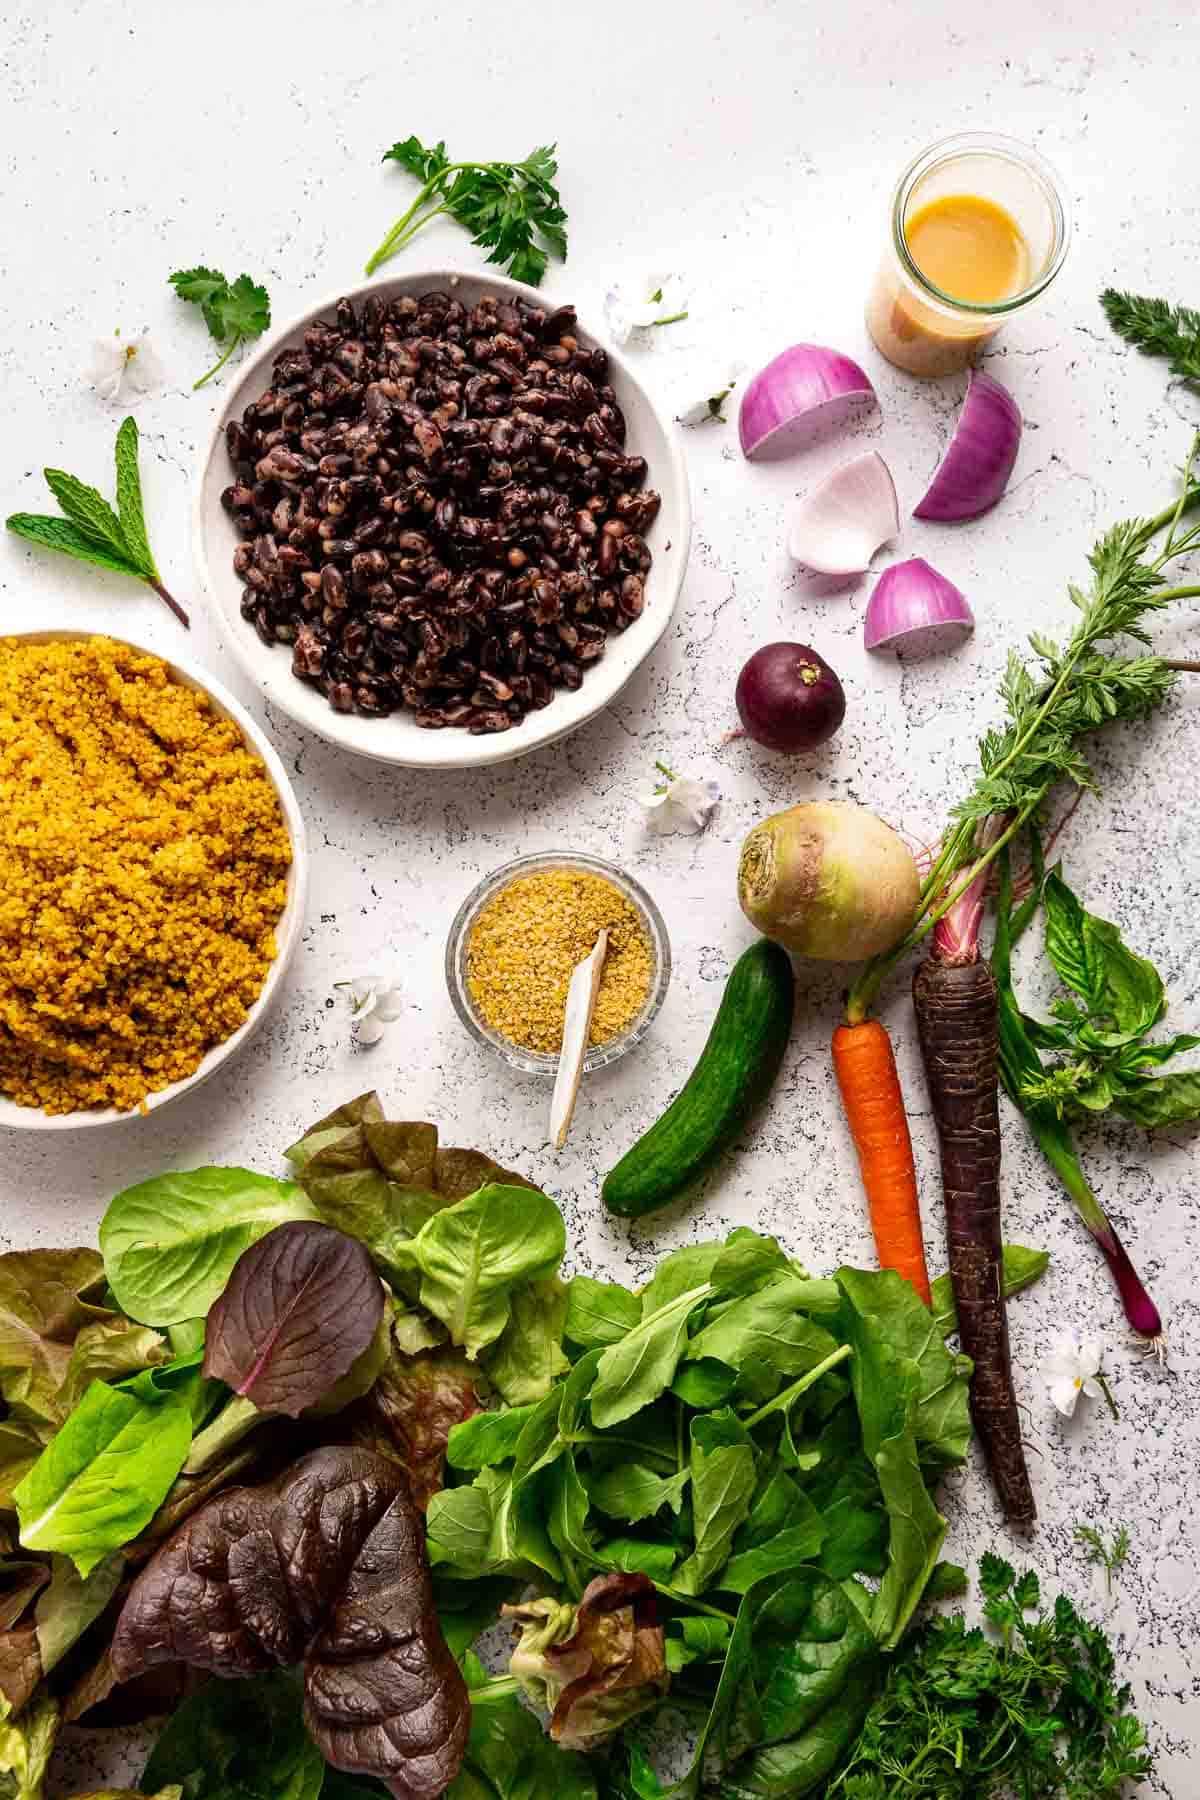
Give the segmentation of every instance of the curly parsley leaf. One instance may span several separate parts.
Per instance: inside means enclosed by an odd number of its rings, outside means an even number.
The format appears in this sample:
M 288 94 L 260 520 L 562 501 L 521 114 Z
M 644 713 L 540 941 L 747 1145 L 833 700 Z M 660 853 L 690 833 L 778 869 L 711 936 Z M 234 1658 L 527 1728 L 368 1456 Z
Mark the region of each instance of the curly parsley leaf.
M 117 433 L 116 452 L 118 512 L 114 510 L 97 490 L 62 470 L 46 469 L 43 474 L 65 517 L 19 513 L 8 516 L 5 528 L 29 542 L 146 583 L 162 598 L 186 629 L 189 624 L 188 615 L 163 585 L 150 547 L 144 517 L 138 461 L 138 435 L 135 420 L 127 416 Z
M 199 306 L 210 334 L 217 343 L 225 346 L 222 356 L 193 386 L 195 390 L 206 384 L 230 358 L 241 344 L 262 334 L 271 324 L 270 302 L 266 289 L 244 273 L 231 284 L 221 272 L 202 266 L 171 274 L 169 281 L 181 299 Z
M 393 160 L 423 184 L 413 204 L 387 235 L 366 266 L 369 274 L 405 246 L 422 226 L 443 214 L 453 217 L 489 255 L 486 260 L 506 268 L 514 278 L 536 286 L 543 279 L 550 254 L 564 260 L 567 254 L 566 217 L 555 182 L 557 167 L 554 145 L 537 146 L 522 162 L 451 162 L 443 141 L 428 149 L 413 135 L 386 151 L 383 161 Z

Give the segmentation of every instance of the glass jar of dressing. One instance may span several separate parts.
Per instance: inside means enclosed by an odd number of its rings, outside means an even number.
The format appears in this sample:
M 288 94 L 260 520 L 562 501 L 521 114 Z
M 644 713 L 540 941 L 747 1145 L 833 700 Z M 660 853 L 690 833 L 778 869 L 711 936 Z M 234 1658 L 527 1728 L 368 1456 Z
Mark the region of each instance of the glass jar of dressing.
M 1069 240 L 1069 220 L 1057 177 L 1037 152 L 997 133 L 963 133 L 940 141 L 919 155 L 902 174 L 893 199 L 891 238 L 867 304 L 867 326 L 877 347 L 893 364 L 915 375 L 931 377 L 961 370 L 1009 317 L 1028 308 L 1047 288 L 1062 266 Z

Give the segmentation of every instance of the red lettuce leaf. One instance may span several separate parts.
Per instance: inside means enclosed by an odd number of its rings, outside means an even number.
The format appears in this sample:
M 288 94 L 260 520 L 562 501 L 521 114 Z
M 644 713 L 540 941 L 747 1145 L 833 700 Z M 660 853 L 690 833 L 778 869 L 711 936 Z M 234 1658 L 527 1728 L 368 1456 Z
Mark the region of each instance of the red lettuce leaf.
M 327 1446 L 303 1458 L 275 1481 L 260 1487 L 230 1489 L 205 1505 L 159 1550 L 134 1583 L 117 1624 L 110 1657 L 118 1680 L 128 1679 L 154 1664 L 179 1660 L 228 1678 L 303 1663 L 306 1725 L 324 1756 L 337 1767 L 383 1780 L 398 1800 L 435 1800 L 456 1776 L 465 1752 L 470 1711 L 465 1683 L 438 1626 L 420 1522 L 397 1464 L 359 1449 Z
M 263 1412 L 295 1416 L 318 1403 L 370 1345 L 383 1315 L 385 1294 L 366 1248 L 359 1242 L 328 1226 L 308 1221 L 291 1221 L 268 1232 L 240 1256 L 225 1290 L 209 1310 L 203 1371 L 206 1376 L 219 1378 Z
M 521 1636 L 509 1666 L 523 1687 L 551 1712 L 550 1735 L 563 1749 L 584 1750 L 596 1748 L 637 1714 L 656 1704 L 669 1687 L 664 1641 L 653 1583 L 642 1573 L 604 1575 L 589 1582 L 576 1609 L 543 1599 L 500 1609 L 520 1628 Z
M 460 1352 L 448 1347 L 407 1355 L 394 1346 L 371 1391 L 344 1416 L 352 1442 L 398 1461 L 405 1471 L 414 1503 L 422 1513 L 443 1484 L 445 1454 L 451 1427 L 483 1410 L 477 1387 L 481 1372 Z

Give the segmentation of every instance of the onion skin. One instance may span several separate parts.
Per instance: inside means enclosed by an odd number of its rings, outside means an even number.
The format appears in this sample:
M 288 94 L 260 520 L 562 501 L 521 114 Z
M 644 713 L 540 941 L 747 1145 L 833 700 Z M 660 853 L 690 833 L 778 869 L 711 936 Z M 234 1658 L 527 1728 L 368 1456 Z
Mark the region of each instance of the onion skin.
M 975 369 L 972 373 L 955 432 L 929 488 L 912 515 L 917 518 L 937 522 L 953 522 L 975 517 L 993 506 L 1004 493 L 1018 453 L 1023 423 L 1017 404 L 1007 389 L 989 375 Z
M 882 573 L 869 599 L 864 622 L 864 641 L 867 651 L 893 649 L 915 657 L 954 647 L 974 630 L 974 617 L 963 593 L 922 558 L 916 557 L 891 566 Z
M 765 935 L 797 955 L 821 961 L 846 962 L 863 960 L 892 948 L 911 926 L 919 900 L 920 882 L 913 856 L 894 831 L 870 811 L 849 802 L 813 802 L 799 805 L 763 821 L 748 834 L 742 849 L 738 874 L 739 901 L 748 919 Z
M 754 742 L 767 749 L 787 753 L 809 752 L 829 740 L 839 728 L 846 712 L 845 692 L 836 674 L 818 653 L 805 645 L 779 641 L 762 647 L 751 656 L 739 675 L 734 699 L 744 731 Z
M 748 459 L 784 453 L 790 447 L 794 428 L 802 428 L 812 415 L 836 402 L 855 398 L 876 403 L 875 391 L 867 375 L 856 362 L 838 352 L 813 344 L 797 344 L 780 353 L 751 379 L 744 390 L 739 407 L 739 438 L 743 453 Z

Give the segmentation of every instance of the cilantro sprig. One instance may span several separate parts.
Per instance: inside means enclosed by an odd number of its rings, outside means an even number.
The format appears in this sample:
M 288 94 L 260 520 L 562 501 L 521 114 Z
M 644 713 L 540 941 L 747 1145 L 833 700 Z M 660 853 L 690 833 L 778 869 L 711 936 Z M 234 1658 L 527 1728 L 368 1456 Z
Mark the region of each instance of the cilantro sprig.
M 566 216 L 554 180 L 557 170 L 554 145 L 538 146 L 522 162 L 453 162 L 447 154 L 444 140 L 429 148 L 412 135 L 385 152 L 383 161 L 395 161 L 423 184 L 416 199 L 383 240 L 366 265 L 368 275 L 400 251 L 421 228 L 443 213 L 453 218 L 469 232 L 474 242 L 489 250 L 488 261 L 506 268 L 515 279 L 537 286 L 546 272 L 549 252 L 564 261 L 567 255 Z
M 173 273 L 168 279 L 181 299 L 199 306 L 211 336 L 224 350 L 217 363 L 193 384 L 194 391 L 205 385 L 224 365 L 240 345 L 262 334 L 271 324 L 270 302 L 266 289 L 244 273 L 231 284 L 221 272 L 202 266 Z
M 138 431 L 133 417 L 127 417 L 119 428 L 115 447 L 117 506 L 116 511 L 97 490 L 64 471 L 51 468 L 44 469 L 44 477 L 62 511 L 62 516 L 17 513 L 7 517 L 6 528 L 25 540 L 144 582 L 160 596 L 186 629 L 189 625 L 188 615 L 163 585 L 149 542 L 145 521 L 138 458 Z

